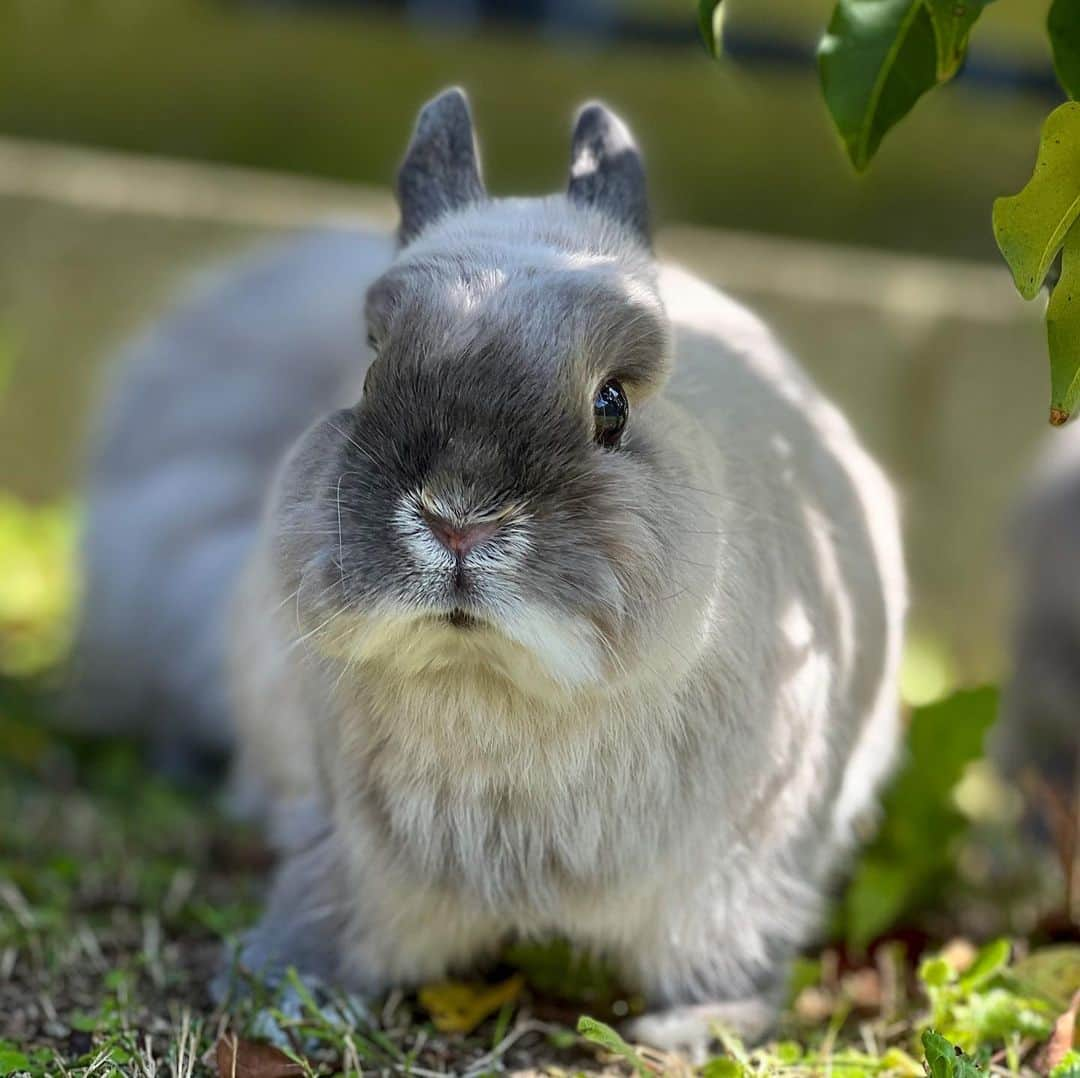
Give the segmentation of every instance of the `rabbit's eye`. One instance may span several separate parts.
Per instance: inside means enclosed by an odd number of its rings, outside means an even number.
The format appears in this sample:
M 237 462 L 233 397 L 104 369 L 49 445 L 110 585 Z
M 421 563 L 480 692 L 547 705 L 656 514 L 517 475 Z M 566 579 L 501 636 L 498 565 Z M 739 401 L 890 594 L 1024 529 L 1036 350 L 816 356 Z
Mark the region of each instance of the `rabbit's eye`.
M 597 443 L 606 448 L 614 448 L 618 443 L 626 423 L 629 409 L 628 400 L 619 381 L 611 380 L 604 383 L 598 391 L 594 403 L 594 419 L 595 439 Z

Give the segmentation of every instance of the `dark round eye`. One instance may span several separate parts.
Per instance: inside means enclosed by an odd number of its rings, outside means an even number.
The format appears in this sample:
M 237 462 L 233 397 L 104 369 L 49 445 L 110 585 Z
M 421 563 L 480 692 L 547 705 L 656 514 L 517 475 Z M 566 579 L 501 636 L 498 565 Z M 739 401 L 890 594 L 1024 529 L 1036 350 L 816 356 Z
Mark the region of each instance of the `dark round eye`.
M 606 448 L 613 448 L 617 445 L 626 424 L 629 408 L 628 400 L 620 383 L 614 379 L 604 383 L 598 391 L 594 403 L 594 419 L 595 439 L 597 443 Z

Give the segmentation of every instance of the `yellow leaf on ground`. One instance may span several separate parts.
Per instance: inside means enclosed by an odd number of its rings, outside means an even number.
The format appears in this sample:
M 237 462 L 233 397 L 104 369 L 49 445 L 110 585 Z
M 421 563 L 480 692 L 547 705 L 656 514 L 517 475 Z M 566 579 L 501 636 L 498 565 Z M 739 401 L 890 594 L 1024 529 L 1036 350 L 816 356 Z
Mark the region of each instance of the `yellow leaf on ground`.
M 443 982 L 426 986 L 419 991 L 418 996 L 420 1003 L 429 1013 L 436 1028 L 443 1033 L 469 1033 L 488 1017 L 518 998 L 524 986 L 524 978 L 519 973 L 509 979 L 493 985 L 471 982 Z

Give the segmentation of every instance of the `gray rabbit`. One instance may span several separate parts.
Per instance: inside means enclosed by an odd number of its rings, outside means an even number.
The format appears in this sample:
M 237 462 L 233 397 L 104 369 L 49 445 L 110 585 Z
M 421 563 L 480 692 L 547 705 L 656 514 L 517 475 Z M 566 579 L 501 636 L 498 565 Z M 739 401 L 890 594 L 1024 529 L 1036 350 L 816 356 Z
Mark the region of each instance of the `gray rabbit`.
M 1001 719 L 995 732 L 995 756 L 1005 772 L 1019 778 L 1030 793 L 1031 785 L 1048 783 L 1065 810 L 1080 812 L 1080 559 L 1080 424 L 1074 423 L 1050 435 L 1014 509 L 1010 535 L 1015 597 L 1012 633 L 1013 672 L 1004 697 Z
M 897 753 L 896 677 L 906 594 L 893 490 L 840 415 L 755 317 L 699 280 L 653 257 L 642 159 L 626 127 L 600 104 L 578 114 L 566 194 L 492 200 L 484 190 L 466 97 L 450 89 L 423 108 L 398 178 L 399 242 L 337 229 L 289 242 L 212 282 L 138 346 L 107 415 L 89 490 L 86 698 L 154 717 L 168 743 L 223 747 L 236 738 L 238 789 L 269 816 L 283 855 L 263 919 L 245 943 L 243 962 L 269 975 L 287 965 L 366 994 L 426 982 L 484 959 L 510 938 L 559 936 L 608 957 L 652 1008 L 630 1028 L 643 1041 L 701 1049 L 716 1021 L 758 1038 L 773 1021 L 791 956 L 819 930 L 826 892 Z

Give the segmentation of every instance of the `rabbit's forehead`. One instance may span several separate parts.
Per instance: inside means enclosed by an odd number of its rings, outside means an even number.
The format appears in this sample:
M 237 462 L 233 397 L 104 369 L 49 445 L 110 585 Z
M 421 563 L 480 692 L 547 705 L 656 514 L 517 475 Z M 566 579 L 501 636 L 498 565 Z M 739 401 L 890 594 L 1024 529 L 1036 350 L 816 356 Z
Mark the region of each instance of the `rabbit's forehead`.
M 385 331 L 399 349 L 409 349 L 415 361 L 441 366 L 468 362 L 478 354 L 499 353 L 509 365 L 522 362 L 530 368 L 586 380 L 616 373 L 641 382 L 653 381 L 666 362 L 666 319 L 655 289 L 607 261 L 582 260 L 577 264 L 566 258 L 553 262 L 519 262 L 513 265 L 479 264 L 474 260 L 396 273 L 381 291 L 377 284 L 369 301 L 369 318 L 377 334 Z

